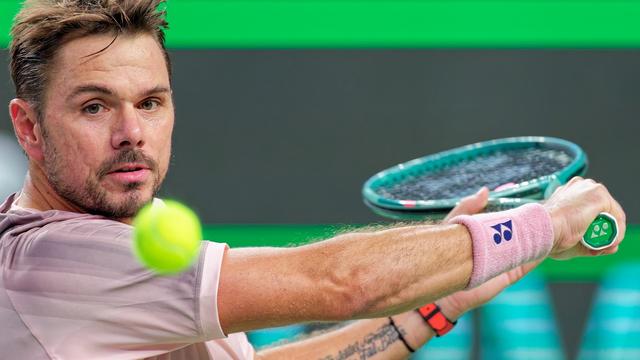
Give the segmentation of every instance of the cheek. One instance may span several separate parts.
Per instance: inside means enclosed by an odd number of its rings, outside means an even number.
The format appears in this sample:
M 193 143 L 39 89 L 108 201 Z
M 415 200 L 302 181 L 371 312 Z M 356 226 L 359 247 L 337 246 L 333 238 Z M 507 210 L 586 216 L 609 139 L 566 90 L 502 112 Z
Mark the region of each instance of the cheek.
M 162 174 L 166 173 L 170 161 L 171 153 L 171 142 L 173 126 L 173 121 L 169 121 L 163 128 L 158 131 L 158 136 L 154 139 L 156 148 L 159 149 L 159 154 L 158 158 L 160 170 Z
M 99 167 L 101 162 L 98 156 L 99 153 L 96 142 L 80 140 L 77 139 L 90 139 L 87 137 L 75 137 L 73 141 L 69 139 L 63 143 L 64 145 L 58 147 L 59 154 L 64 167 L 63 171 L 68 174 L 68 177 L 79 181 L 83 181 L 89 176 L 93 176 Z
M 171 154 L 171 142 L 169 141 L 166 145 L 166 146 L 162 148 L 162 152 L 159 159 L 160 160 L 159 165 L 161 174 L 164 175 L 168 170 Z

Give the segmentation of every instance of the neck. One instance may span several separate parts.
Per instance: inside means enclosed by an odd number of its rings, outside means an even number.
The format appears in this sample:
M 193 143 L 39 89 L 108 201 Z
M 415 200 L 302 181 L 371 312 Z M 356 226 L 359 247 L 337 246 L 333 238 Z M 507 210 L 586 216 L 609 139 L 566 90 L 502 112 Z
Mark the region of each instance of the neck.
M 59 195 L 53 188 L 49 182 L 47 177 L 40 167 L 36 164 L 30 162 L 29 169 L 27 174 L 19 197 L 16 202 L 18 206 L 40 211 L 55 210 L 65 211 L 79 213 L 86 213 L 85 210 L 70 202 Z M 112 219 L 114 220 L 128 224 L 132 223 L 133 218 L 125 218 L 121 219 Z
M 72 204 L 57 194 L 54 190 L 41 168 L 36 164 L 30 162 L 29 167 L 17 205 L 23 207 L 41 211 L 52 210 L 59 210 L 73 212 L 83 212 L 80 208 Z

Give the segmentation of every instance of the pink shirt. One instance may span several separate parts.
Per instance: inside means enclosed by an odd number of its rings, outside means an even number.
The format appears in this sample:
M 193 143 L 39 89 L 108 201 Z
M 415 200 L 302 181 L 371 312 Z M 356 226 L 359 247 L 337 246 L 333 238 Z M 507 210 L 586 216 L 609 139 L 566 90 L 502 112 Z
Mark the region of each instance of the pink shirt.
M 227 244 L 203 241 L 199 260 L 188 270 L 176 276 L 159 276 L 144 268 L 135 257 L 132 250 L 132 227 L 100 216 L 51 210 L 42 212 L 12 206 L 16 195 L 12 195 L 0 207 L 0 332 L 0 358 L 25 359 L 254 359 L 254 351 L 243 332 L 226 337 L 219 324 L 216 299 L 221 264 Z

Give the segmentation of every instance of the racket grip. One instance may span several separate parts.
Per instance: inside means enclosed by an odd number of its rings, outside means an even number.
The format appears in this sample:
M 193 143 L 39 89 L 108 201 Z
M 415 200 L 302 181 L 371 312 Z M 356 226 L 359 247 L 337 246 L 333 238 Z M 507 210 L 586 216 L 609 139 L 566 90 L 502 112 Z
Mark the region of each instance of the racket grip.
M 617 238 L 618 232 L 618 225 L 614 216 L 602 211 L 590 225 L 581 240 L 582 244 L 586 247 L 592 250 L 602 250 L 607 248 L 614 244 Z

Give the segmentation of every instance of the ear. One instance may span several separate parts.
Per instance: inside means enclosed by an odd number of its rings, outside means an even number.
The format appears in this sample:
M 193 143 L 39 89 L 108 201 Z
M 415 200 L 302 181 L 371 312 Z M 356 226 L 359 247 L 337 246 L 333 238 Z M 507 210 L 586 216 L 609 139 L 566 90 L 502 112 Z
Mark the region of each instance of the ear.
M 38 162 L 43 161 L 44 147 L 40 123 L 37 122 L 37 117 L 35 109 L 26 101 L 22 99 L 12 99 L 9 104 L 9 111 L 15 133 L 19 143 L 27 154 L 29 158 Z

